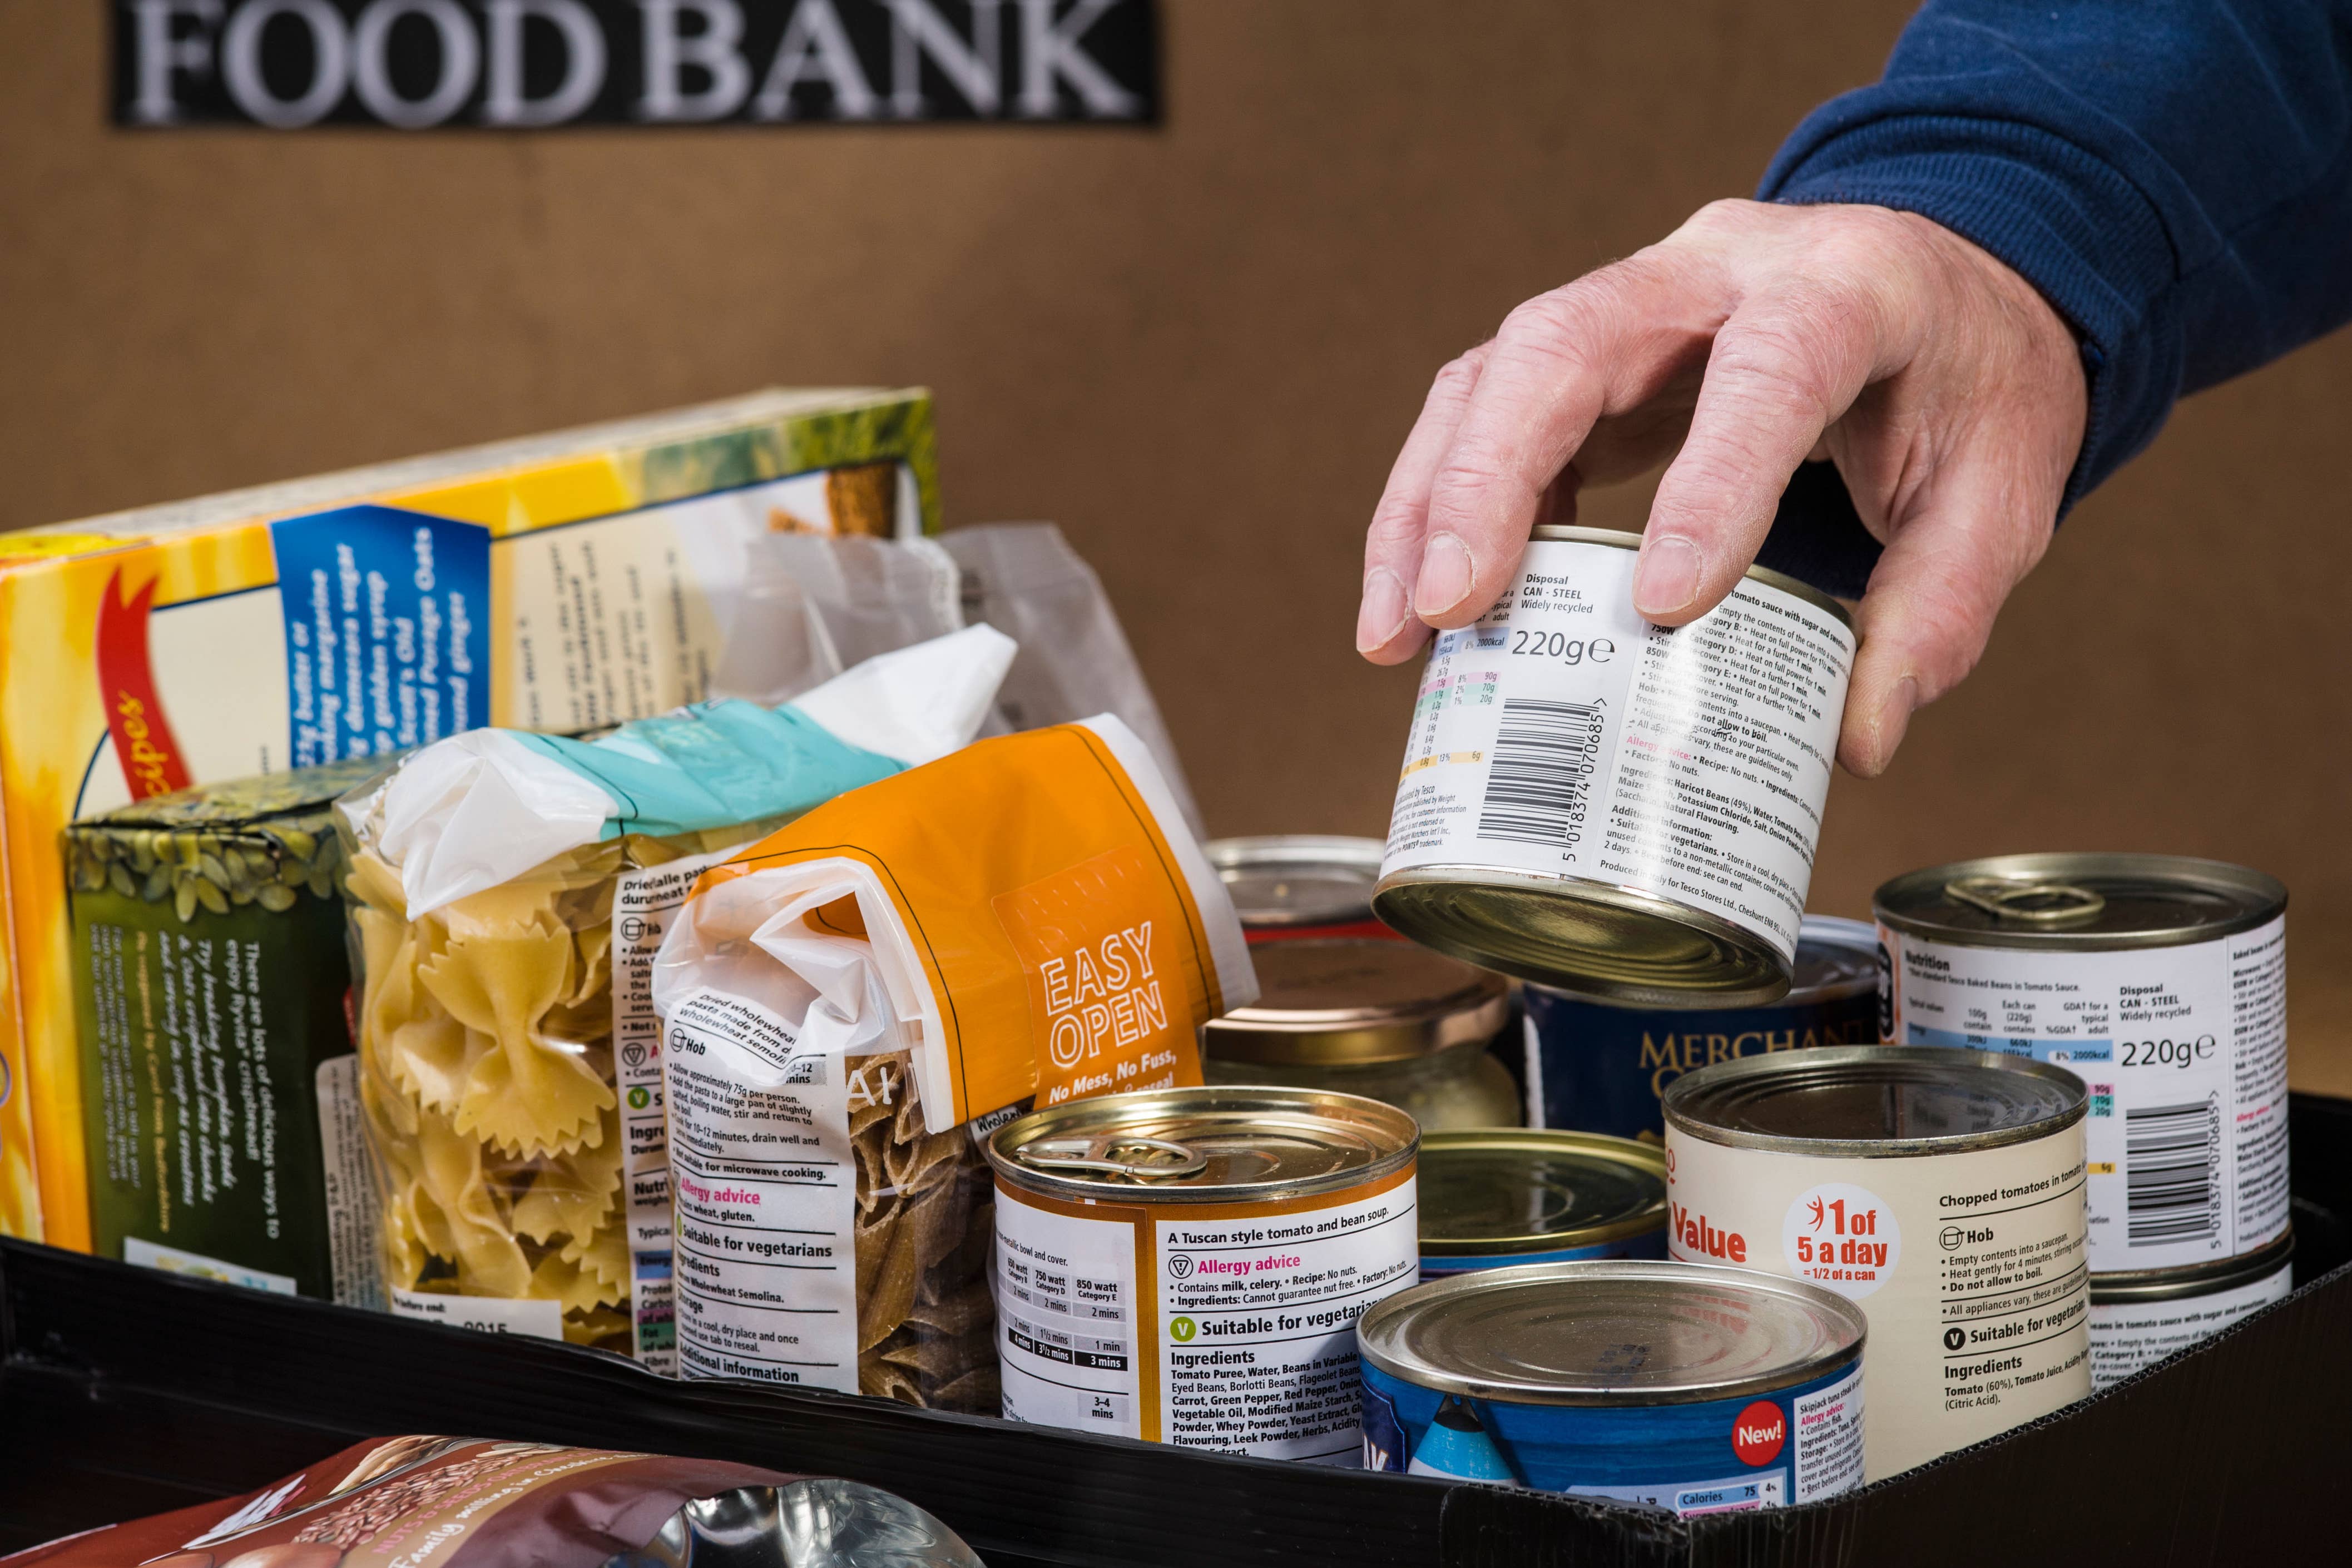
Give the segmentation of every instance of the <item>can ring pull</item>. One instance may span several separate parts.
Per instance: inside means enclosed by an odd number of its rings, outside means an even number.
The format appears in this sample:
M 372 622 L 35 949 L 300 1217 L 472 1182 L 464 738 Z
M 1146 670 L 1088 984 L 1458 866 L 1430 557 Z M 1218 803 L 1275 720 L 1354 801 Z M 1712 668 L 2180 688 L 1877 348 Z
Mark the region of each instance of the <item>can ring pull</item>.
M 1978 876 L 1953 880 L 1944 886 L 1947 895 L 2003 921 L 2050 927 L 2079 924 L 2095 917 L 2105 906 L 2105 895 L 2075 884 L 2048 881 Z
M 1150 1180 L 1183 1177 L 1197 1175 L 1208 1167 L 1208 1155 L 1176 1142 L 1137 1134 L 1105 1134 L 1089 1137 L 1048 1137 L 1025 1144 L 1014 1152 L 1014 1158 L 1026 1165 L 1046 1170 L 1097 1173 Z

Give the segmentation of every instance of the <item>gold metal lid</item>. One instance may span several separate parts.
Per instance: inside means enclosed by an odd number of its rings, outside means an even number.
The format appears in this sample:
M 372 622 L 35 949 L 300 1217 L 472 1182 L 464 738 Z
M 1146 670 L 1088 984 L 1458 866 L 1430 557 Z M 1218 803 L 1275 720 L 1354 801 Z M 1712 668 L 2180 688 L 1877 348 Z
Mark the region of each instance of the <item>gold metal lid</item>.
M 1419 1130 L 1410 1114 L 1377 1101 L 1336 1092 L 1262 1086 L 1208 1086 L 1143 1091 L 1077 1101 L 1031 1113 L 997 1130 L 985 1151 L 1000 1179 L 1017 1189 L 1082 1200 L 1192 1204 L 1258 1202 L 1349 1187 L 1405 1169 L 1414 1159 Z
M 1407 1060 L 1456 1046 L 1485 1042 L 1503 1027 L 1508 1013 L 1507 984 L 1502 977 L 1411 944 L 1375 937 L 1300 938 L 1258 945 L 1252 955 L 1260 987 L 1257 1002 L 1208 1021 L 1201 1030 L 1203 1051 L 1220 1060 L 1285 1065 L 1349 1065 Z
M 1400 1292 L 1374 1305 L 1358 1321 L 1359 1349 L 1366 1362 L 1392 1377 L 1442 1393 L 1528 1405 L 1633 1406 L 1693 1403 L 1765 1394 L 1811 1381 L 1860 1360 L 1868 1331 L 1860 1307 L 1816 1285 L 1751 1270 L 1684 1262 L 1607 1260 L 1525 1265 L 1465 1272 Z
M 2152 948 L 2203 942 L 2264 925 L 2285 909 L 2288 891 L 2275 877 L 2226 862 L 2179 856 L 2110 853 L 2035 853 L 1988 857 L 1927 868 L 1890 880 L 1873 899 L 1877 918 L 1899 932 L 1959 946 L 2093 951 Z
M 1493 1128 L 1424 1133 L 1416 1173 L 1422 1254 L 1427 1258 L 1494 1257 L 1600 1245 L 1664 1229 L 1667 1217 L 1666 1169 L 1662 1148 L 1605 1134 L 1542 1129 Z
M 1244 928 L 1277 930 L 1370 921 L 1372 890 L 1378 880 L 1384 846 L 1381 840 L 1356 837 L 1292 834 L 1220 839 L 1203 843 L 1202 851 L 1224 883 Z
M 1383 877 L 1373 901 L 1378 917 L 1418 943 L 1504 974 L 1616 1005 L 1671 1009 L 1759 1006 L 1779 1000 L 1790 988 L 1791 967 L 1767 941 L 1711 914 L 1625 887 L 1578 877 L 1544 875 L 1478 866 L 1422 867 Z

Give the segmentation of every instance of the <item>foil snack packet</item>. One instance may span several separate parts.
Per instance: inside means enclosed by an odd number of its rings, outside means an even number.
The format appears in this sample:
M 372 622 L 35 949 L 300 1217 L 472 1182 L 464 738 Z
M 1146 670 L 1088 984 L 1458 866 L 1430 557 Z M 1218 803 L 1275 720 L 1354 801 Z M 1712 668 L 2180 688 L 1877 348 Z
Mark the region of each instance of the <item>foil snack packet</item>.
M 0 1559 L 5 1568 L 321 1568 L 395 1563 L 405 1568 L 686 1568 L 698 1554 L 745 1568 L 978 1568 L 981 1560 L 941 1521 L 886 1490 L 840 1479 L 802 1479 L 722 1461 L 460 1437 L 413 1436 L 364 1441 L 253 1493 L 92 1530 Z

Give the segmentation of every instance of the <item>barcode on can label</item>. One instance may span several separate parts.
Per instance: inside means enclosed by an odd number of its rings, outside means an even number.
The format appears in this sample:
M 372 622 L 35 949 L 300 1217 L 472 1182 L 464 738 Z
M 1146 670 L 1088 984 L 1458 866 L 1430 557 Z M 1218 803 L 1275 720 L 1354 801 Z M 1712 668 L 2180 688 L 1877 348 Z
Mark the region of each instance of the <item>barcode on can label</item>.
M 2128 1242 L 2134 1248 L 2211 1240 L 2221 1228 L 2220 1110 L 2217 1102 L 2210 1099 L 2127 1110 L 2125 1165 Z
M 1580 839 L 1587 809 L 1589 789 L 1604 727 L 1600 708 L 1590 704 L 1515 697 L 1503 702 L 1477 834 L 1482 839 L 1565 845 Z

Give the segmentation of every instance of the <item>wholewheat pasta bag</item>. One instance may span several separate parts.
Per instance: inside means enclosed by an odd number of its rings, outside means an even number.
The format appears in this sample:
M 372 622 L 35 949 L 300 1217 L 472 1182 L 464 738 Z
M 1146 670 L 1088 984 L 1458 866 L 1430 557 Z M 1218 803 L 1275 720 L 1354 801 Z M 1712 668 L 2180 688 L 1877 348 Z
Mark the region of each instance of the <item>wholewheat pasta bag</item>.
M 341 803 L 354 959 L 361 1096 L 381 1189 L 381 1249 L 391 1309 L 412 1316 L 599 1344 L 669 1370 L 669 1208 L 656 1028 L 646 976 L 664 921 L 703 868 L 809 807 L 961 746 L 978 727 L 1013 651 L 1010 639 L 980 626 L 872 659 L 780 709 L 720 700 L 628 725 L 591 744 L 497 729 L 474 731 L 427 747 Z
M 674 1182 L 678 1363 L 682 1375 L 742 1377 L 860 1392 L 933 1407 L 993 1413 L 1000 1406 L 989 1270 L 993 1214 L 981 1140 L 1013 1113 L 1076 1096 L 1200 1082 L 1198 1026 L 1257 994 L 1244 940 L 1223 884 L 1200 852 L 1147 747 L 1117 718 L 1104 716 L 990 740 L 841 796 L 702 875 L 655 960 Z

